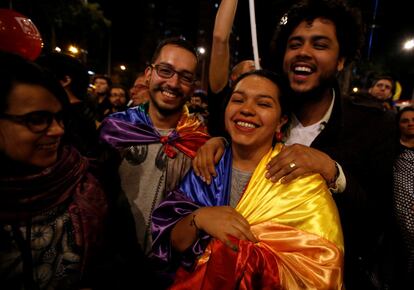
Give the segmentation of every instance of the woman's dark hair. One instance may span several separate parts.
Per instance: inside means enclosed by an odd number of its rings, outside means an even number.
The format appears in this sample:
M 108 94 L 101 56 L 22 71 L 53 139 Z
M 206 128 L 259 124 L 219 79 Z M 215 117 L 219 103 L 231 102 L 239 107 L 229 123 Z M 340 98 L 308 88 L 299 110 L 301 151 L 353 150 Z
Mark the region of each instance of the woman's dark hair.
M 64 109 L 68 107 L 68 98 L 63 88 L 56 78 L 49 72 L 38 65 L 15 54 L 0 51 L 0 112 L 4 112 L 8 109 L 9 103 L 9 96 L 11 92 L 17 84 L 23 84 L 38 85 L 43 87 L 53 94 L 60 103 Z
M 292 6 L 286 14 L 284 14 L 278 25 L 273 39 L 271 45 L 270 61 L 272 62 L 272 69 L 276 71 L 281 71 L 284 56 L 288 39 L 295 28 L 303 21 L 311 23 L 317 18 L 322 18 L 330 20 L 335 24 L 336 30 L 336 34 L 339 44 L 339 55 L 345 58 L 347 64 L 360 55 L 360 50 L 363 43 L 363 26 L 360 11 L 347 5 L 346 1 L 338 0 L 302 0 Z

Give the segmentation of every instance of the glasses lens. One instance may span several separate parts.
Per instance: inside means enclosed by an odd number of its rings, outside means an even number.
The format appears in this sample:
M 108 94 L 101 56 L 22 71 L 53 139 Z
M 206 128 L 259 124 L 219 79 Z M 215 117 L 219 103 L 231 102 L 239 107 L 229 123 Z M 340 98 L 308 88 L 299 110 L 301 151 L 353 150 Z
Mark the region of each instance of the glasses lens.
M 45 111 L 37 111 L 39 112 L 34 112 L 30 113 L 25 116 L 25 122 L 30 130 L 36 133 L 39 133 L 48 129 L 52 123 L 54 118 L 55 119 L 59 126 L 63 128 L 64 126 L 64 115 L 63 111 L 60 111 L 55 114 L 51 112 Z
M 156 69 L 159 76 L 166 78 L 171 78 L 173 76 L 174 72 L 171 68 L 164 66 L 156 66 Z
M 59 125 L 59 126 L 63 128 L 64 126 L 65 117 L 65 113 L 62 111 L 60 111 L 55 114 L 54 115 L 55 120 L 56 120 Z
M 146 89 L 147 89 L 149 88 L 145 85 L 137 84 L 139 85 L 134 85 L 133 88 L 134 89 L 138 91 Z
M 40 111 L 38 112 L 34 112 L 30 113 L 25 116 L 25 122 L 31 131 L 35 132 L 40 132 L 45 130 L 49 127 L 52 122 L 53 118 L 53 113 L 45 111 Z
M 194 82 L 194 78 L 192 74 L 185 74 L 185 73 L 180 76 L 182 82 L 185 84 L 189 85 L 193 83 Z
M 194 80 L 194 78 L 193 74 L 185 72 L 178 72 L 171 68 L 167 66 L 161 65 L 155 65 L 155 70 L 156 68 L 157 73 L 160 77 L 167 78 L 171 78 L 176 72 L 178 76 L 180 81 L 184 84 L 186 85 L 190 85 L 193 84 Z

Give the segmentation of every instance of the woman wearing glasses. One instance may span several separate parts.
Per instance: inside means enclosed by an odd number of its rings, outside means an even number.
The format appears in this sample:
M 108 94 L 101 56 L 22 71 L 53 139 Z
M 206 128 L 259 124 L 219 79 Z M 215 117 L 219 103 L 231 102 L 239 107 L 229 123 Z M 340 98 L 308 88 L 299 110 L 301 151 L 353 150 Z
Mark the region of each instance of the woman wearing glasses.
M 64 132 L 64 110 L 67 105 L 67 97 L 60 84 L 39 67 L 15 55 L 0 52 L 0 218 L 0 278 L 2 289 L 75 289 L 87 286 L 87 274 L 94 262 L 103 232 L 103 222 L 107 212 L 107 202 L 103 191 L 98 181 L 89 173 L 89 162 L 72 147 L 62 145 L 62 139 Z

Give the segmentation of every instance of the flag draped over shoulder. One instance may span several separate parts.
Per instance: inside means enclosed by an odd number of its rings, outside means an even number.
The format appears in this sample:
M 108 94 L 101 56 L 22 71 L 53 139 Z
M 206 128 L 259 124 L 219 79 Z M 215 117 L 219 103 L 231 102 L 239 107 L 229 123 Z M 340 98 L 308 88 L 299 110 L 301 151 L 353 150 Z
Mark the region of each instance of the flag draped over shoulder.
M 198 148 L 208 140 L 209 136 L 206 132 L 206 128 L 196 117 L 190 116 L 187 107 L 183 108 L 182 115 L 178 123 L 177 127 L 166 136 L 161 136 L 152 123 L 150 118 L 147 113 L 147 109 L 148 103 L 143 105 L 129 109 L 125 111 L 112 114 L 103 121 L 101 125 L 100 139 L 118 149 L 140 144 L 161 143 L 164 145 L 164 151 L 169 158 L 174 158 L 178 150 L 193 159 Z
M 196 261 L 195 267 L 179 269 L 172 289 L 324 289 L 341 289 L 343 277 L 343 236 L 337 209 L 323 178 L 317 174 L 301 177 L 287 184 L 273 183 L 265 178 L 266 165 L 272 157 L 280 152 L 281 146 L 277 146 L 263 158 L 254 172 L 244 193 L 236 208 L 247 220 L 251 225 L 251 229 L 258 239 L 258 244 L 248 241 L 234 240 L 239 250 L 235 252 L 219 240 L 211 239 L 201 256 Z M 211 185 L 205 185 L 192 172 L 187 176 L 179 191 L 170 195 L 153 214 L 153 226 L 155 241 L 155 254 L 162 237 L 162 231 L 169 232 L 168 227 L 173 227 L 175 223 L 198 207 L 229 205 L 229 184 L 231 180 L 231 157 L 229 148 L 216 168 L 218 175 Z M 165 247 L 162 257 L 168 257 Z M 173 202 L 174 196 L 179 197 Z M 194 201 L 194 206 L 188 205 Z

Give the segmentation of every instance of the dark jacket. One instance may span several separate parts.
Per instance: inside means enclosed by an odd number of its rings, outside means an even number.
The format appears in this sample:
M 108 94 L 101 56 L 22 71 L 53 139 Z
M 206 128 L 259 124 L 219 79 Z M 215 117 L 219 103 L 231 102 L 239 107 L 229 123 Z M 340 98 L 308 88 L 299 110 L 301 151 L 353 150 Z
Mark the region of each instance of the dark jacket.
M 337 94 L 332 113 L 327 125 L 310 146 L 326 153 L 342 166 L 346 179 L 346 191 L 334 194 L 340 215 L 344 233 L 345 245 L 345 286 L 349 289 L 369 289 L 362 281 L 366 279 L 366 272 L 374 266 L 377 246 L 380 242 L 391 218 L 392 184 L 392 169 L 395 152 L 396 131 L 395 126 L 395 114 L 380 108 L 369 102 L 361 102 L 355 98 L 341 97 Z

